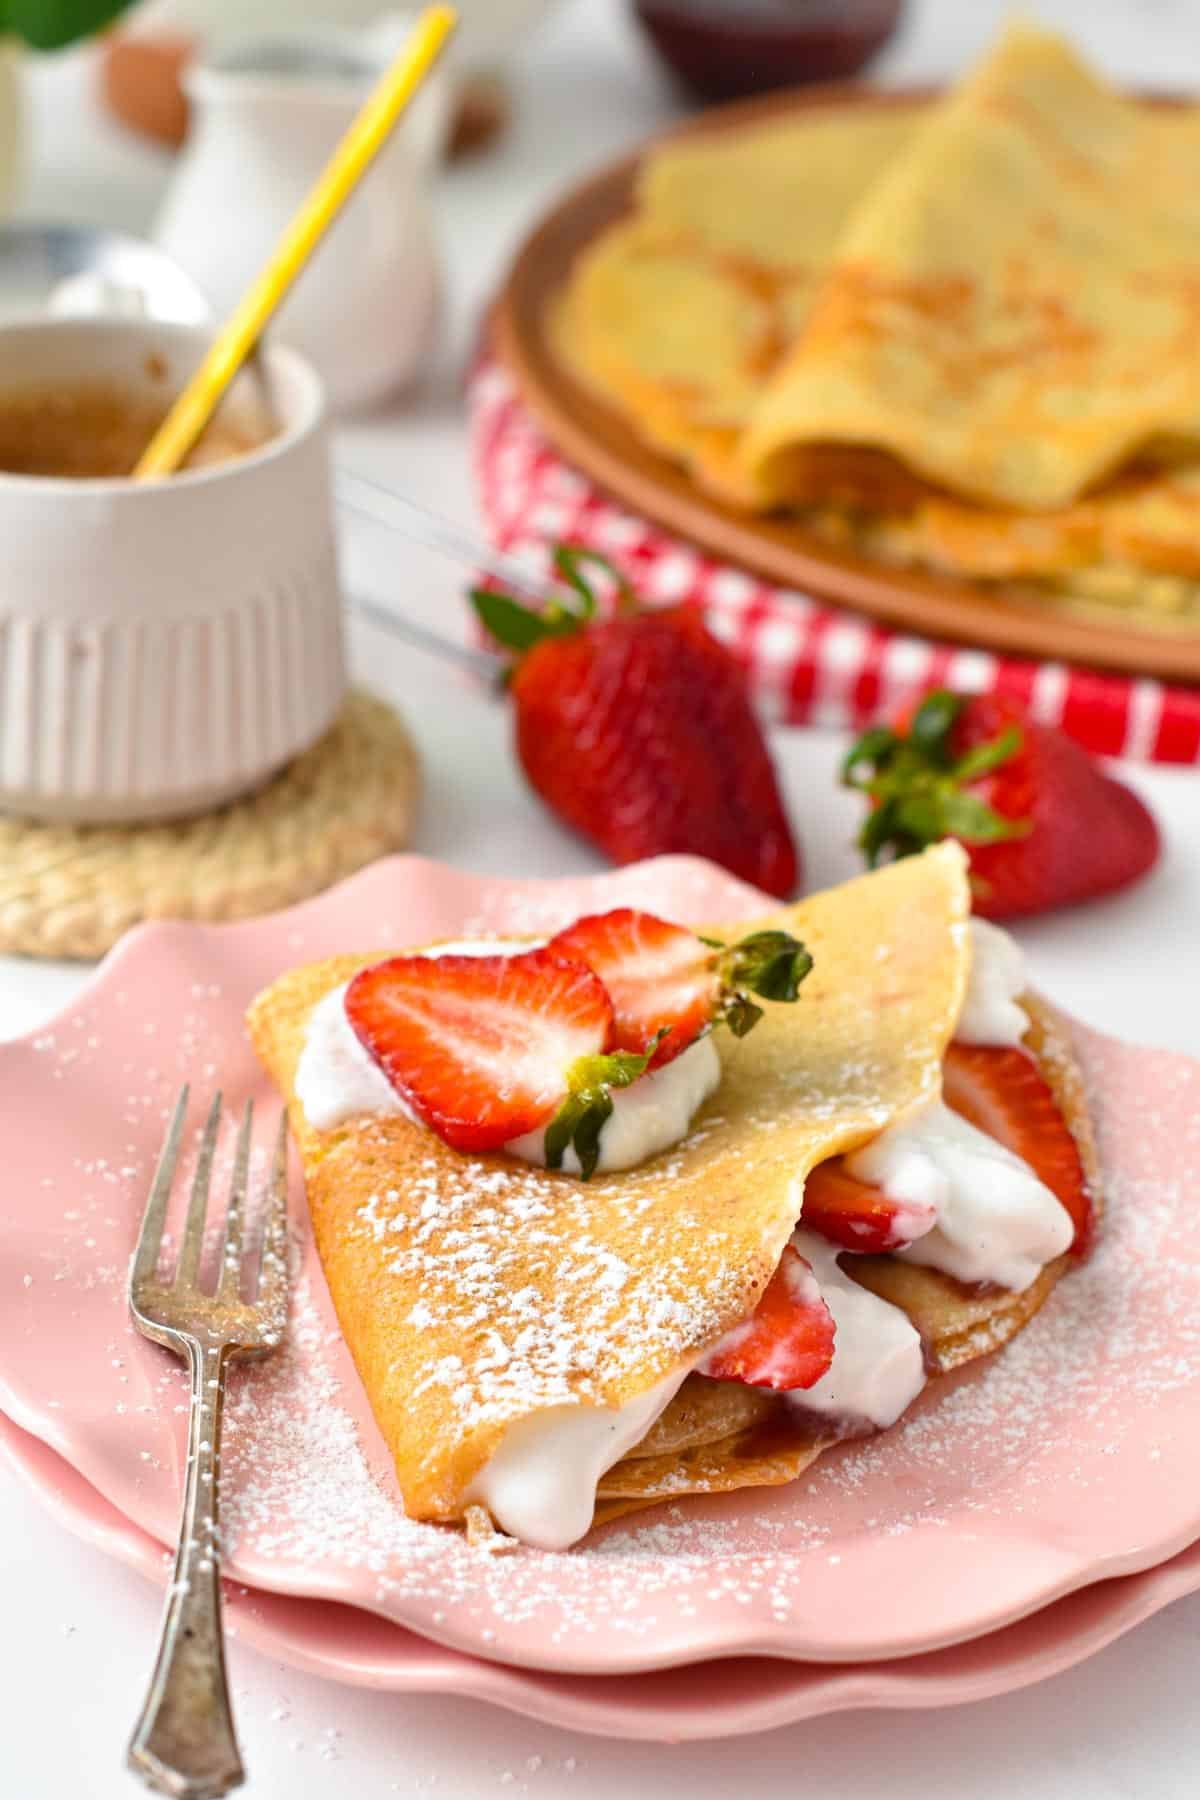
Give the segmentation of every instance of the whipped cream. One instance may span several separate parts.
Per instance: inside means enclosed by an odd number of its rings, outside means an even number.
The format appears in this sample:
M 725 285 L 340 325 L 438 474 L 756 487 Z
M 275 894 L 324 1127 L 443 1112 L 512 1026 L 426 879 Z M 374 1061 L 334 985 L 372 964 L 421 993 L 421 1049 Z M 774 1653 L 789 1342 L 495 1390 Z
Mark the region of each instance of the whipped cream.
M 911 1262 L 933 1266 L 967 1283 L 990 1282 L 1020 1293 L 1034 1281 L 1044 1266 L 1070 1247 L 1073 1236 L 1072 1220 L 1056 1196 L 1019 1157 L 956 1113 L 938 1097 L 846 1158 L 850 1172 L 901 1200 L 930 1202 L 937 1208 L 937 1222 L 929 1232 L 896 1254 Z
M 355 1033 L 345 1011 L 346 983 L 323 996 L 310 1017 L 296 1076 L 296 1092 L 311 1127 L 325 1132 L 359 1114 L 398 1115 L 420 1122 Z M 627 1088 L 612 1090 L 613 1110 L 600 1133 L 598 1171 L 617 1171 L 634 1167 L 682 1140 L 699 1108 L 720 1084 L 720 1057 L 710 1035 L 701 1038 L 663 1068 L 651 1071 Z M 524 942 L 471 940 L 414 952 L 422 955 L 503 953 L 532 947 Z M 505 1150 L 518 1159 L 545 1166 L 544 1127 L 506 1143 Z M 567 1174 L 580 1174 L 580 1163 L 572 1145 L 564 1155 L 562 1167 Z
M 590 1530 L 600 1477 L 641 1441 L 691 1371 L 686 1367 L 620 1407 L 555 1406 L 514 1423 L 464 1496 L 465 1504 L 482 1503 L 500 1527 L 523 1542 L 547 1550 L 563 1550 L 576 1542 Z
M 798 1227 L 791 1239 L 792 1247 L 809 1263 L 820 1293 L 835 1321 L 835 1338 L 832 1365 L 814 1386 L 783 1396 L 796 1408 L 848 1425 L 867 1425 L 881 1429 L 893 1424 L 923 1389 L 927 1377 L 920 1336 L 904 1311 L 855 1283 L 840 1265 L 838 1248 L 814 1233 Z
M 984 920 L 973 918 L 969 921 L 970 954 L 967 990 L 955 1034 L 956 1040 L 970 1045 L 1019 1047 L 1030 1021 L 1017 999 L 1028 986 L 1024 953 L 1008 932 Z
M 699 1107 L 718 1087 L 721 1077 L 720 1058 L 710 1034 L 695 1041 L 688 1049 L 659 1069 L 649 1071 L 627 1088 L 612 1090 L 613 1111 L 601 1129 L 597 1172 L 628 1170 L 678 1143 L 686 1134 Z M 507 1153 L 545 1167 L 544 1126 L 505 1144 Z M 577 1176 L 582 1169 L 573 1145 L 566 1147 L 561 1166 L 564 1172 Z
M 366 1113 L 382 1115 L 410 1114 L 390 1081 L 354 1032 L 344 1009 L 348 982 L 323 995 L 310 1016 L 295 1078 L 295 1089 L 310 1127 L 319 1131 L 330 1131 L 350 1117 Z

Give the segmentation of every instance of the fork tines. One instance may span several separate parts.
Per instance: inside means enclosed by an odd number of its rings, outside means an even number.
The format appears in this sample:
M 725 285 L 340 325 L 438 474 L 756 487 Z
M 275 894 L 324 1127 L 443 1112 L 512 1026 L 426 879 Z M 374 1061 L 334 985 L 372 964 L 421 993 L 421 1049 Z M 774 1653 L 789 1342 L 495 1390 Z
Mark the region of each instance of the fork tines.
M 238 1130 L 215 1291 L 203 1294 L 199 1285 L 213 1167 L 222 1115 L 222 1095 L 215 1094 L 204 1120 L 174 1274 L 158 1278 L 158 1268 L 169 1201 L 181 1151 L 189 1103 L 189 1089 L 185 1084 L 174 1109 L 152 1183 L 130 1272 L 129 1293 L 135 1312 L 148 1315 L 154 1307 L 157 1323 L 175 1324 L 160 1316 L 168 1293 L 179 1300 L 206 1301 L 231 1313 L 253 1312 L 257 1340 L 264 1349 L 280 1339 L 286 1324 L 288 1281 L 287 1182 L 287 1114 L 281 1114 L 266 1186 L 256 1300 L 242 1301 L 245 1264 L 244 1241 L 253 1122 L 253 1102 L 247 1099 Z

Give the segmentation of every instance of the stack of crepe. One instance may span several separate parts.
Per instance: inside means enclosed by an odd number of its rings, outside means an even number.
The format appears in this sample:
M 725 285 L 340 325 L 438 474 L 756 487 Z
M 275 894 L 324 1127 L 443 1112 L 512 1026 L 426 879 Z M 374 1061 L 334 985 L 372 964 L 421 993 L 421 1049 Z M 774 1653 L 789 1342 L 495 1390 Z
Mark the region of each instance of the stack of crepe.
M 719 499 L 749 510 L 799 512 L 808 528 L 867 555 L 991 583 L 1021 581 L 1063 601 L 1139 606 L 1166 618 L 1200 611 L 1200 107 L 1139 104 L 1115 91 L 1058 38 L 1020 24 L 944 99 L 801 112 L 780 123 L 732 126 L 667 142 L 642 163 L 633 210 L 581 255 L 550 322 L 564 364 Z
M 948 843 L 805 901 L 768 921 L 802 935 L 815 960 L 799 1005 L 774 1007 L 747 1038 L 718 1033 L 722 1081 L 683 1142 L 633 1170 L 580 1180 L 498 1155 L 463 1156 L 406 1116 L 361 1114 L 326 1132 L 311 1126 L 296 1090 L 296 1074 L 314 1006 L 375 956 L 349 955 L 289 972 L 255 1001 L 248 1022 L 257 1051 L 284 1094 L 303 1160 L 315 1237 L 340 1322 L 395 1465 L 409 1514 L 449 1522 L 464 1519 L 475 1482 L 505 1439 L 536 1421 L 644 1402 L 753 1310 L 798 1220 L 805 1176 L 821 1160 L 858 1147 L 940 1091 L 941 1061 L 961 1011 L 968 969 L 968 888 L 962 851 Z M 781 1483 L 797 1476 L 839 1433 L 776 1394 L 691 1373 L 643 1438 L 599 1478 L 598 1519 L 669 1498 Z M 905 1311 L 921 1334 L 931 1370 L 946 1371 L 996 1349 L 1027 1324 L 1071 1262 L 1062 1256 L 1022 1293 L 968 1290 L 938 1271 L 888 1257 L 849 1257 L 856 1279 Z M 1094 1153 L 1077 1071 L 1049 1015 L 1031 1000 L 1028 1044 L 1045 1072 L 1095 1181 Z

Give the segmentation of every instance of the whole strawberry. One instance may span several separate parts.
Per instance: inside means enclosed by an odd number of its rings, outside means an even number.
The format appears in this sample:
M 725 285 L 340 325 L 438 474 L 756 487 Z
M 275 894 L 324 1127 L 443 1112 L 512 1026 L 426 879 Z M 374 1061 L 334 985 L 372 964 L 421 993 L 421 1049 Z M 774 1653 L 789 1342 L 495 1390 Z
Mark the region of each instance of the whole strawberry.
M 564 545 L 556 552 L 555 565 L 571 597 L 536 613 L 505 595 L 481 589 L 471 596 L 488 633 L 517 654 L 510 677 L 518 755 L 533 787 L 558 815 L 620 864 L 663 853 L 690 853 L 710 859 L 768 893 L 784 897 L 796 890 L 799 860 L 764 738 L 739 663 L 709 632 L 697 612 L 683 607 L 643 610 L 627 584 L 603 557 Z M 591 562 L 602 567 L 618 584 L 617 611 L 603 620 L 582 569 Z
M 906 724 L 869 730 L 851 750 L 843 767 L 843 783 L 866 793 L 873 802 L 858 839 L 872 867 L 886 849 L 900 857 L 946 837 L 958 839 L 969 852 L 975 912 L 994 919 L 1026 915 L 1092 899 L 1125 886 L 1144 875 L 1159 859 L 1160 839 L 1156 822 L 1138 795 L 1103 771 L 1086 752 L 1060 731 L 1030 721 L 1016 701 L 1004 695 L 968 697 L 937 689 L 925 698 Z

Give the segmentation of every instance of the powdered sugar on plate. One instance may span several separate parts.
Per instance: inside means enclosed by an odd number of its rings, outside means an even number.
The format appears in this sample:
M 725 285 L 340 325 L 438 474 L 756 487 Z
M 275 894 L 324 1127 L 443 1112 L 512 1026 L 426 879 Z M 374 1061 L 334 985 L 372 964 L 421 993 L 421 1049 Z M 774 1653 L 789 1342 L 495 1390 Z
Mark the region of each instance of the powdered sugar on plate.
M 660 1507 L 610 1526 L 573 1552 L 490 1555 L 455 1532 L 407 1520 L 329 1304 L 295 1187 L 297 1283 L 289 1344 L 275 1360 L 233 1372 L 226 1425 L 222 1543 L 234 1575 L 263 1589 L 340 1598 L 487 1657 L 564 1669 L 630 1670 L 745 1649 L 846 1660 L 910 1653 L 1000 1624 L 1086 1581 L 1158 1562 L 1200 1534 L 1200 1063 L 1125 1047 L 1080 1030 L 1076 1038 L 1098 1126 L 1108 1208 L 1095 1258 L 1057 1286 L 1041 1316 L 995 1359 L 936 1384 L 892 1432 L 833 1452 L 794 1485 Z M 25 1042 L 0 1048 L 0 1144 L 15 1205 L 0 1251 L 0 1406 L 51 1444 L 136 1523 L 168 1543 L 176 1530 L 186 1399 L 181 1369 L 129 1330 L 122 1288 L 147 1180 L 179 1080 L 218 1070 L 233 1109 L 254 1095 L 266 1142 L 274 1101 L 241 1036 L 241 1012 L 250 995 L 288 964 L 355 945 L 491 931 L 543 931 L 587 908 L 641 899 L 683 918 L 746 917 L 759 903 L 714 873 L 686 863 L 678 889 L 659 871 L 653 897 L 624 874 L 586 883 L 480 883 L 404 858 L 280 918 L 227 928 L 163 927 L 136 934 L 71 1013 Z

